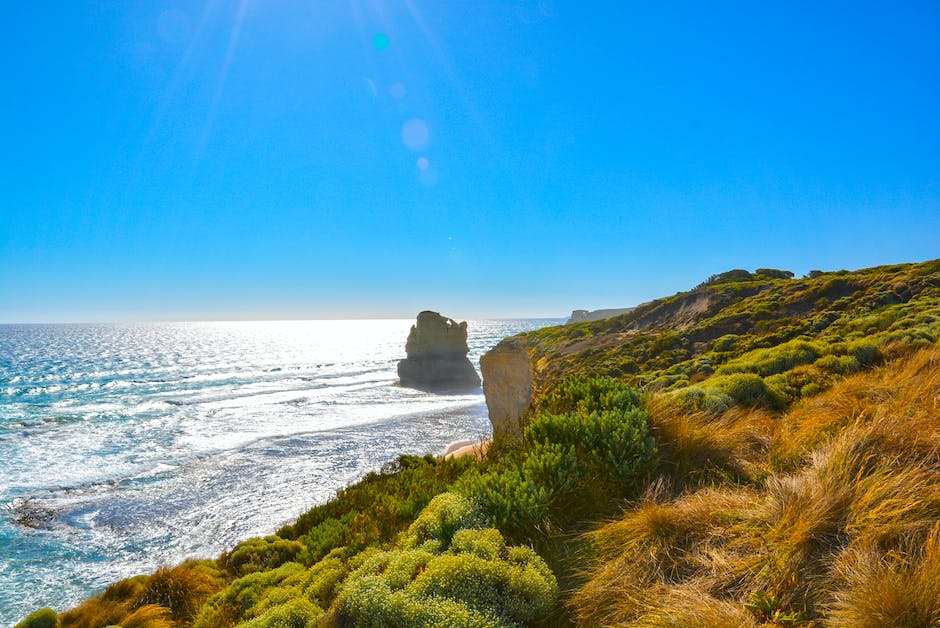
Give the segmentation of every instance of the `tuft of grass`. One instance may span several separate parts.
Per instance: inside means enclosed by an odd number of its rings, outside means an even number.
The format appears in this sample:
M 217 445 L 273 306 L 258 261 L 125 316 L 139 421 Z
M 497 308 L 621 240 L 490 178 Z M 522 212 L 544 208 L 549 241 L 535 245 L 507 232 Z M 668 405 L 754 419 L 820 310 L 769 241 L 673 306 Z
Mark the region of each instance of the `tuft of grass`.
M 729 572 L 715 588 L 728 587 L 743 568 L 739 566 L 751 547 L 725 547 L 726 543 L 753 513 L 755 494 L 749 489 L 728 490 L 706 489 L 673 500 L 661 485 L 648 495 L 643 502 L 626 513 L 623 518 L 588 534 L 589 541 L 599 559 L 586 569 L 587 582 L 572 597 L 571 606 L 576 618 L 582 625 L 614 625 L 636 621 L 651 609 L 676 585 L 715 571 L 712 563 L 718 559 Z
M 87 600 L 79 606 L 60 615 L 60 623 L 63 628 L 97 628 L 117 624 L 132 611 L 131 607 L 132 599 L 115 600 L 99 596 Z
M 937 445 L 936 407 L 929 402 L 940 394 L 940 349 L 936 347 L 917 352 L 905 359 L 897 361 L 892 367 L 854 375 L 840 382 L 838 386 L 796 406 L 781 419 L 781 425 L 773 440 L 771 460 L 777 469 L 791 469 L 805 462 L 813 450 L 853 424 L 868 426 L 872 438 L 878 440 L 880 449 L 905 459 L 916 459 L 940 463 L 940 450 Z
M 178 625 L 173 621 L 171 611 L 166 607 L 154 604 L 148 604 L 138 608 L 123 619 L 120 624 L 121 628 L 174 628 Z
M 655 605 L 641 615 L 630 625 L 641 628 L 756 628 L 759 624 L 751 613 L 737 603 L 715 597 L 707 591 L 693 585 L 671 588 L 660 604 Z M 771 625 L 784 625 L 775 623 Z
M 649 403 L 651 433 L 656 441 L 660 459 L 660 470 L 677 486 L 692 486 L 704 483 L 729 480 L 747 482 L 763 474 L 763 459 L 769 449 L 774 430 L 775 418 L 765 409 L 734 406 L 718 414 L 706 411 L 690 411 L 675 403 L 669 394 L 652 396 Z
M 886 554 L 874 547 L 860 549 L 839 558 L 837 572 L 843 583 L 835 592 L 828 608 L 829 625 L 837 627 L 878 628 L 885 626 L 940 626 L 940 527 L 936 526 L 922 546 Z
M 157 570 L 146 582 L 134 605 L 137 610 L 149 606 L 158 605 L 168 610 L 173 622 L 189 626 L 207 599 L 224 587 L 222 582 L 205 563 L 189 562 L 172 568 L 164 566 Z

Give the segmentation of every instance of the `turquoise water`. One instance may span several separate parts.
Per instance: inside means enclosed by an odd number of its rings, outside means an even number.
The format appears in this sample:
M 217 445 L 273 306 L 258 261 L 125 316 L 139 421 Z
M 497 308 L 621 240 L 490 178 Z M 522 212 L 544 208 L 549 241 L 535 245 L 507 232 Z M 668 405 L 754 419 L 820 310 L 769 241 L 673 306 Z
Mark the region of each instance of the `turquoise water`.
M 37 607 L 69 608 L 113 581 L 194 556 L 214 556 L 246 537 L 269 533 L 345 485 L 402 453 L 441 453 L 451 441 L 483 438 L 490 429 L 482 393 L 437 395 L 396 386 L 396 370 L 412 320 L 326 321 L 0 326 L 0 594 L 0 625 L 11 625 Z M 561 322 L 557 319 L 469 321 L 472 362 L 506 335 Z

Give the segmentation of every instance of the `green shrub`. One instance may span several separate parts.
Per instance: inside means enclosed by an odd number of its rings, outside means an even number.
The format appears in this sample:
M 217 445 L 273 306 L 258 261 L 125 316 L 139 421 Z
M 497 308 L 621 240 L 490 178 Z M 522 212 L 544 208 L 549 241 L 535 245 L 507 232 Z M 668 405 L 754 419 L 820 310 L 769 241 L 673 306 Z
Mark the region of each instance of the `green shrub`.
M 759 268 L 754 271 L 758 279 L 764 278 L 775 279 L 789 279 L 794 277 L 794 272 L 787 270 L 782 270 L 767 268 Z
M 306 549 L 297 557 L 298 562 L 306 564 L 313 564 L 321 559 L 334 549 L 342 546 L 346 542 L 349 529 L 348 523 L 351 517 L 347 515 L 343 520 L 332 518 L 325 519 L 311 528 L 300 540 Z
M 52 608 L 44 608 L 33 612 L 20 622 L 13 628 L 57 628 L 59 621 L 57 613 Z
M 765 378 L 764 382 L 775 399 L 782 403 L 789 403 L 817 393 L 826 388 L 831 382 L 831 377 L 814 365 L 814 367 L 798 367 L 792 370 Z
M 726 396 L 738 403 L 749 406 L 779 409 L 783 404 L 782 400 L 769 389 L 764 381 L 759 375 L 752 373 L 736 373 L 728 375 L 712 377 L 704 383 L 704 387 Z
M 422 626 L 438 628 L 501 628 L 508 625 L 494 617 L 469 608 L 457 601 L 445 598 L 417 598 L 404 591 L 391 591 L 379 576 L 363 576 L 349 581 L 344 588 L 340 611 L 344 617 L 354 618 L 355 626 L 363 628 L 387 628 L 395 626 Z
M 300 541 L 307 548 L 295 558 L 307 564 L 313 564 L 334 549 L 345 546 L 352 554 L 370 545 L 390 542 L 403 530 L 409 526 L 433 497 L 446 491 L 467 470 L 477 465 L 477 461 L 471 456 L 443 459 L 430 455 L 421 457 L 402 455 L 394 464 L 388 465 L 379 473 L 370 473 L 360 481 L 338 492 L 334 499 L 301 515 L 295 523 L 278 530 L 278 537 Z
M 851 348 L 854 358 L 862 368 L 870 368 L 884 363 L 884 356 L 880 349 L 873 344 L 865 342 L 857 343 Z
M 305 549 L 302 543 L 292 540 L 283 539 L 274 535 L 262 538 L 258 537 L 252 538 L 238 544 L 223 560 L 225 567 L 237 575 L 245 575 L 251 573 L 270 570 L 293 560 Z
M 666 392 L 680 388 L 689 385 L 689 377 L 684 374 L 666 374 L 656 378 L 649 383 L 648 388 L 652 391 L 662 391 Z
M 406 547 L 417 547 L 429 540 L 438 541 L 444 549 L 448 547 L 456 529 L 471 527 L 480 527 L 483 523 L 483 518 L 478 505 L 465 496 L 450 491 L 436 496 L 420 514 L 403 535 L 402 544 Z
M 733 334 L 727 334 L 718 338 L 714 343 L 712 349 L 717 352 L 726 352 L 734 350 L 740 339 L 740 336 Z
M 735 405 L 735 400 L 729 396 L 716 390 L 699 385 L 695 385 L 670 391 L 662 397 L 690 412 L 706 411 L 713 414 L 721 414 Z
M 719 375 L 725 375 L 735 373 L 755 373 L 763 377 L 784 372 L 799 365 L 812 363 L 821 356 L 820 348 L 816 344 L 803 340 L 792 340 L 769 348 L 753 350 L 719 367 L 715 372 Z
M 490 522 L 502 530 L 516 536 L 523 535 L 535 525 L 545 519 L 552 495 L 548 487 L 538 485 L 524 475 L 520 469 L 510 468 L 481 474 L 470 474 L 457 486 L 457 490 L 462 491 L 481 503 Z
M 493 524 L 514 538 L 528 538 L 534 526 L 546 523 L 564 524 L 603 512 L 613 499 L 636 494 L 656 465 L 656 449 L 649 432 L 647 411 L 639 407 L 640 394 L 614 380 L 597 378 L 580 383 L 570 381 L 557 388 L 551 404 L 555 407 L 574 407 L 578 411 L 565 414 L 543 413 L 536 415 L 525 428 L 520 451 L 502 457 L 490 471 L 469 474 L 458 483 L 457 490 L 478 502 Z M 599 400 L 586 396 L 590 390 L 601 391 Z
M 286 603 L 279 605 L 268 610 L 261 615 L 247 622 L 240 624 L 240 628 L 313 628 L 324 614 L 323 610 L 305 598 L 296 598 Z
M 328 608 L 335 596 L 336 588 L 340 581 L 348 575 L 350 568 L 349 563 L 341 558 L 341 551 L 335 551 L 325 558 L 318 562 L 306 572 L 305 582 L 303 586 L 303 593 L 308 599 L 318 601 L 321 608 Z
M 537 619 L 553 608 L 557 594 L 557 581 L 543 560 L 529 548 L 507 547 L 501 534 L 495 529 L 463 529 L 455 533 L 448 551 L 430 551 L 420 548 L 373 553 L 353 572 L 342 586 L 337 602 L 339 613 L 357 626 L 398 626 L 421 625 L 444 626 L 509 626 Z
M 593 412 L 640 406 L 642 397 L 637 390 L 618 380 L 608 377 L 594 377 L 588 378 L 572 377 L 561 381 L 542 397 L 539 403 L 540 412 L 552 414 L 561 414 L 575 412 L 586 414 Z
M 826 355 L 815 361 L 814 365 L 822 370 L 832 374 L 841 375 L 847 375 L 857 372 L 862 369 L 859 362 L 853 355 L 845 355 L 841 356 L 833 355 Z
M 202 608 L 194 624 L 194 628 L 218 628 L 234 625 L 269 594 L 269 590 L 278 586 L 289 577 L 304 571 L 304 567 L 298 563 L 288 562 L 272 570 L 249 574 L 233 581 L 230 585 L 209 599 Z

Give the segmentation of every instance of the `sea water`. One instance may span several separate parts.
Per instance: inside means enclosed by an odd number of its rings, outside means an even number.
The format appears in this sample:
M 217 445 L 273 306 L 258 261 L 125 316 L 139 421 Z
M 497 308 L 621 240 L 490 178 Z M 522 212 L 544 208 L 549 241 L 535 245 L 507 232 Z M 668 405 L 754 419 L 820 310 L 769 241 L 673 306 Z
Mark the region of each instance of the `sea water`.
M 396 370 L 412 320 L 356 321 L 223 322 L 98 325 L 1 325 L 0 335 L 0 625 L 10 625 L 43 605 L 64 611 L 114 581 L 192 557 L 213 557 L 249 536 L 269 534 L 309 508 L 328 500 L 338 489 L 403 454 L 441 454 L 451 441 L 484 439 L 490 429 L 481 389 L 464 394 L 435 394 L 397 386 Z M 478 367 L 479 356 L 507 335 L 562 322 L 556 319 L 469 321 L 470 360 Z

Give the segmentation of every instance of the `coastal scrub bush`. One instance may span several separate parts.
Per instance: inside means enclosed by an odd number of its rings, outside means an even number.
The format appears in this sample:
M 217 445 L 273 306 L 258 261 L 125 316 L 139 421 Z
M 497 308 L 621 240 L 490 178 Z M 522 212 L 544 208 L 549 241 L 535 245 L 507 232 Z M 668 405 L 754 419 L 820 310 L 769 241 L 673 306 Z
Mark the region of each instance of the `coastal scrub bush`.
M 507 546 L 501 534 L 496 529 L 463 529 L 455 532 L 450 548 L 443 552 L 435 541 L 427 543 L 434 551 L 422 548 L 374 552 L 344 582 L 337 599 L 339 615 L 359 626 L 513 626 L 539 618 L 553 608 L 557 594 L 557 581 L 543 560 L 529 548 Z
M 456 489 L 471 496 L 481 503 L 490 522 L 501 530 L 516 537 L 523 537 L 545 518 L 552 495 L 549 487 L 540 486 L 526 476 L 517 468 L 510 468 L 502 470 L 469 475 Z
M 278 532 L 279 538 L 300 541 L 306 549 L 295 558 L 307 565 L 313 564 L 334 549 L 343 546 L 353 553 L 373 544 L 389 543 L 403 530 L 409 526 L 433 497 L 447 491 L 463 473 L 478 464 L 472 456 L 439 459 L 431 455 L 421 457 L 402 455 L 394 464 L 386 466 L 381 473 L 370 473 L 358 482 L 339 491 L 334 499 L 301 515 L 295 523 L 281 528 Z
M 758 279 L 766 278 L 773 279 L 790 279 L 794 277 L 794 272 L 787 270 L 783 270 L 768 268 L 759 268 L 754 271 Z
M 298 597 L 283 604 L 271 608 L 259 616 L 249 621 L 240 624 L 240 628 L 313 628 L 324 614 L 323 610 L 313 603 L 306 599 Z
M 810 364 L 821 356 L 820 348 L 814 343 L 798 339 L 764 349 L 756 349 L 722 365 L 715 371 L 719 375 L 725 375 L 735 373 L 755 373 L 763 377 L 784 372 L 802 364 Z
M 610 378 L 596 378 L 582 382 L 568 381 L 557 387 L 545 407 L 570 410 L 565 414 L 543 412 L 534 416 L 524 431 L 520 450 L 497 460 L 490 470 L 466 474 L 456 489 L 480 504 L 492 524 L 514 538 L 527 538 L 535 526 L 548 522 L 563 525 L 598 513 L 610 506 L 611 500 L 636 494 L 656 465 L 656 451 L 653 439 L 649 432 L 647 411 L 640 407 L 641 396 L 634 390 Z
M 767 386 L 762 377 L 753 373 L 733 373 L 733 374 L 713 377 L 706 381 L 703 386 L 716 392 L 725 395 L 740 404 L 756 407 L 780 408 L 783 402 Z
M 59 624 L 58 614 L 52 608 L 44 608 L 33 612 L 20 622 L 16 624 L 14 628 L 57 628 Z
M 686 411 L 691 412 L 705 411 L 715 415 L 721 414 L 734 406 L 735 400 L 728 395 L 703 385 L 693 385 L 687 387 L 669 391 L 660 398 L 669 402 Z
M 815 361 L 814 365 L 822 370 L 835 375 L 846 375 L 854 373 L 860 370 L 861 366 L 858 361 L 854 356 L 848 355 L 836 356 L 838 355 L 826 355 Z
M 434 498 L 409 527 L 402 537 L 401 544 L 405 547 L 417 547 L 428 541 L 437 541 L 444 550 L 449 546 L 456 530 L 463 528 L 483 526 L 484 521 L 478 505 L 465 496 L 452 492 L 446 492 Z
M 238 544 L 230 553 L 223 557 L 223 565 L 238 577 L 250 573 L 269 570 L 294 560 L 305 548 L 303 544 L 297 541 L 283 539 L 275 535 L 271 535 L 263 538 L 259 537 L 252 538 Z
M 574 412 L 585 414 L 607 410 L 627 408 L 640 406 L 642 402 L 641 394 L 637 390 L 614 378 L 601 376 L 588 378 L 572 377 L 564 379 L 547 392 L 539 401 L 539 412 L 551 414 L 562 414 Z
M 292 575 L 304 572 L 304 567 L 297 563 L 289 562 L 269 571 L 252 573 L 235 580 L 227 587 L 209 599 L 202 608 L 193 624 L 194 628 L 222 628 L 233 626 L 245 617 L 246 613 L 258 604 L 267 594 L 269 589 L 275 588 Z

